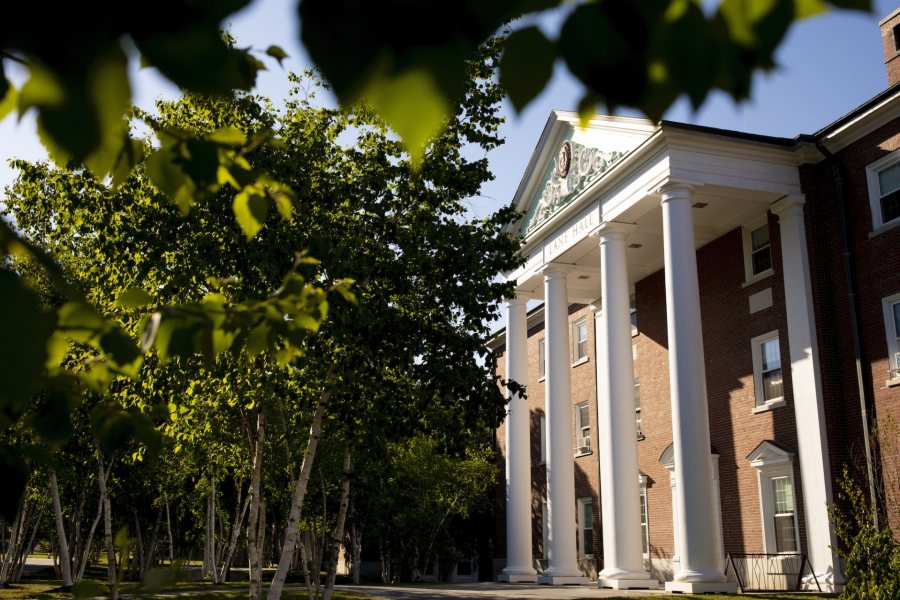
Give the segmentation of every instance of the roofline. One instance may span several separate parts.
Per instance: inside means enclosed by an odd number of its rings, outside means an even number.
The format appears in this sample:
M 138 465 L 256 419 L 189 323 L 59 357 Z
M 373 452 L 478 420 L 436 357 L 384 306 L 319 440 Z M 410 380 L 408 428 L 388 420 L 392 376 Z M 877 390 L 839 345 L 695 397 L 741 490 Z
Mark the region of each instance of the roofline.
M 818 139 L 825 137 L 844 126 L 849 122 L 870 111 L 895 95 L 900 95 L 900 81 L 898 83 L 884 90 L 870 99 L 816 132 L 810 135 L 798 135 L 795 139 L 799 141 L 811 138 Z
M 676 121 L 664 120 L 660 124 L 665 127 L 679 129 L 706 134 L 737 139 L 744 141 L 749 141 L 784 147 L 792 147 L 797 143 L 794 139 L 750 133 L 713 127 L 686 123 Z

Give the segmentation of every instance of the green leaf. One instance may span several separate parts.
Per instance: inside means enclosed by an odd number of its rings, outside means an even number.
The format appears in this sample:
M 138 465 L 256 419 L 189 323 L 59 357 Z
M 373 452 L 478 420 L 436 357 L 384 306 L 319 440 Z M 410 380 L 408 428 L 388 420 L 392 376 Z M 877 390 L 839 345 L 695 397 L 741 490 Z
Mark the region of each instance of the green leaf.
M 288 57 L 285 51 L 280 47 L 275 45 L 271 45 L 266 49 L 266 54 L 276 59 L 281 66 L 283 60 Z
M 133 287 L 127 290 L 120 295 L 115 303 L 122 308 L 139 308 L 151 304 L 153 300 L 150 294 L 141 288 Z
M 245 347 L 248 354 L 251 358 L 256 356 L 267 350 L 271 343 L 271 329 L 268 324 L 262 323 L 251 330 L 247 338 Z
M 500 65 L 500 81 L 507 93 L 515 109 L 519 112 L 545 88 L 551 76 L 556 55 L 554 46 L 537 27 L 528 27 L 512 33 L 505 42 L 503 54 Z
M 112 168 L 111 175 L 111 183 L 114 189 L 118 189 L 126 181 L 133 171 L 136 166 L 143 160 L 144 154 L 144 144 L 138 140 L 132 139 L 126 134 L 125 142 L 122 146 L 121 150 Z
M 224 127 L 226 128 L 219 129 L 207 135 L 206 139 L 218 144 L 230 147 L 238 147 L 243 146 L 246 142 L 246 136 L 242 131 L 235 127 Z
M 0 446 L 0 479 L 3 483 L 3 492 L 0 496 L 0 516 L 8 523 L 12 523 L 15 519 L 19 507 L 19 503 L 24 493 L 29 471 L 28 467 L 21 456 L 5 446 Z
M 17 107 L 18 99 L 18 94 L 16 89 L 4 78 L 0 75 L 0 120 L 4 119 L 9 114 Z
M 64 390 L 56 389 L 51 389 L 44 392 L 38 400 L 35 411 L 31 417 L 31 425 L 39 437 L 53 446 L 59 447 L 66 443 L 75 433 L 70 414 L 71 405 L 69 396 Z
M 233 205 L 233 210 L 238 223 L 244 232 L 247 240 L 252 239 L 259 231 L 263 226 L 268 216 L 270 205 L 270 201 L 264 195 L 251 191 L 244 191 L 236 194 Z
M 47 356 L 47 344 L 55 325 L 55 316 L 41 312 L 38 297 L 31 289 L 27 288 L 19 277 L 7 270 L 0 269 L 0 296 L 3 308 L 0 312 L 0 393 L 0 414 L 16 414 L 30 395 L 43 371 Z

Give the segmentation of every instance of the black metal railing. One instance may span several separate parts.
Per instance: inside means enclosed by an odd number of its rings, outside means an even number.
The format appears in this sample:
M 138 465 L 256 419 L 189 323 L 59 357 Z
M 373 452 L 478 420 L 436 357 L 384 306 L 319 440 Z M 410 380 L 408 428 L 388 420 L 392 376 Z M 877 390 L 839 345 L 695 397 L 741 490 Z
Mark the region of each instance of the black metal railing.
M 798 591 L 802 589 L 803 578 L 805 574 L 811 576 L 819 592 L 823 591 L 818 581 L 805 554 L 797 553 L 762 554 L 748 554 L 728 553 L 726 560 L 726 577 L 730 568 L 735 575 L 741 593 L 749 591 L 759 592 Z

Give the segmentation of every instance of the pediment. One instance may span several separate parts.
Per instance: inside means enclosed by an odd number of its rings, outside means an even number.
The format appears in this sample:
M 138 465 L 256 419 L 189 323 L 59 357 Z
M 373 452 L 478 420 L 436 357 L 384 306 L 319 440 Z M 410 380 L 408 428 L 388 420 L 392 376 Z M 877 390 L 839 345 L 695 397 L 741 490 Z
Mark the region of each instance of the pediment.
M 668 469 L 674 468 L 674 442 L 672 442 L 664 450 L 659 459 L 659 463 Z M 710 445 L 710 454 L 713 456 L 719 456 L 720 454 L 718 450 L 712 445 Z
M 595 116 L 586 126 L 582 126 L 577 114 L 553 110 L 518 189 L 514 201 L 517 209 L 525 214 L 514 228 L 514 232 L 527 237 L 544 227 L 563 208 L 579 198 L 584 191 L 620 162 L 649 137 L 658 128 L 647 120 L 622 117 Z
M 779 446 L 775 442 L 768 440 L 764 440 L 747 456 L 747 460 L 750 462 L 751 466 L 757 467 L 780 463 L 787 463 L 793 461 L 793 453 L 787 451 Z

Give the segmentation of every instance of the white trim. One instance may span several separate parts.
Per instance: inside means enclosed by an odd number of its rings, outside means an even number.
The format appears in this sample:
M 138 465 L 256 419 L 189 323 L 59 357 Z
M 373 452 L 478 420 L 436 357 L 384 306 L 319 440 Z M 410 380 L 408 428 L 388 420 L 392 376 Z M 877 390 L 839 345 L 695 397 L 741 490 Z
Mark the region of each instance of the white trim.
M 763 527 L 763 546 L 764 552 L 772 554 L 777 553 L 775 526 L 775 514 L 773 480 L 783 478 L 789 478 L 791 487 L 793 510 L 795 550 L 784 552 L 791 553 L 800 551 L 798 508 L 793 466 L 793 453 L 787 452 L 765 440 L 754 451 L 748 458 L 752 467 L 757 470 L 760 511 Z
M 546 376 L 546 336 L 538 340 L 538 381 L 542 381 Z
M 575 456 L 582 456 L 592 453 L 591 434 L 590 409 L 590 403 L 587 401 L 577 403 L 574 407 L 576 432 L 575 438 L 576 442 L 575 452 Z M 582 415 L 583 411 L 587 414 L 588 424 L 584 423 Z M 587 428 L 587 435 L 584 434 Z
M 741 227 L 742 233 L 743 258 L 744 262 L 745 276 L 744 288 L 770 276 L 774 273 L 773 265 L 757 274 L 753 274 L 752 261 L 752 252 L 751 233 L 763 226 L 769 226 L 770 241 L 769 246 L 770 260 L 774 266 L 774 254 L 771 243 L 772 229 L 768 220 L 768 213 Z
M 894 321 L 893 306 L 900 302 L 900 292 L 882 299 L 882 304 L 888 355 L 889 369 L 888 382 L 892 383 L 896 380 L 900 380 L 900 340 L 897 339 L 896 330 L 897 325 Z
M 577 515 L 578 537 L 578 544 L 580 552 L 580 556 L 585 557 L 594 557 L 593 546 L 593 500 L 591 497 L 577 498 Z M 591 551 L 586 553 L 585 534 L 585 524 L 584 513 L 586 503 L 591 506 L 591 515 L 590 529 L 592 538 Z
M 900 218 L 896 218 L 884 223 L 881 208 L 881 195 L 878 175 L 882 171 L 900 162 L 900 150 L 897 150 L 873 162 L 866 166 L 866 174 L 868 186 L 868 191 L 872 221 L 872 233 L 875 234 L 893 227 L 900 223 Z
M 781 358 L 781 348 L 779 330 L 774 330 L 755 337 L 751 339 L 751 347 L 753 366 L 753 374 L 755 401 L 754 412 L 761 412 L 786 405 L 783 394 L 781 397 L 766 400 L 764 393 L 761 348 L 764 343 L 774 339 L 778 340 L 779 346 L 779 359 L 780 369 L 782 373 L 782 395 L 784 392 L 784 362 Z
M 641 523 L 642 549 L 642 555 L 645 560 L 650 559 L 649 526 L 649 511 L 647 491 L 647 476 L 643 475 L 639 475 L 639 499 L 642 499 L 643 517 L 643 522 Z M 643 552 L 643 549 L 646 544 L 647 552 Z
M 573 367 L 587 361 L 589 355 L 588 346 L 589 334 L 588 332 L 587 317 L 582 317 L 572 323 L 571 329 L 572 333 L 572 349 Z M 578 330 L 580 325 L 583 325 L 585 334 L 584 341 L 584 353 L 579 355 L 579 345 L 580 341 L 578 335 Z
M 542 414 L 539 419 L 540 451 L 540 465 L 546 465 L 547 449 L 547 437 L 546 416 Z

